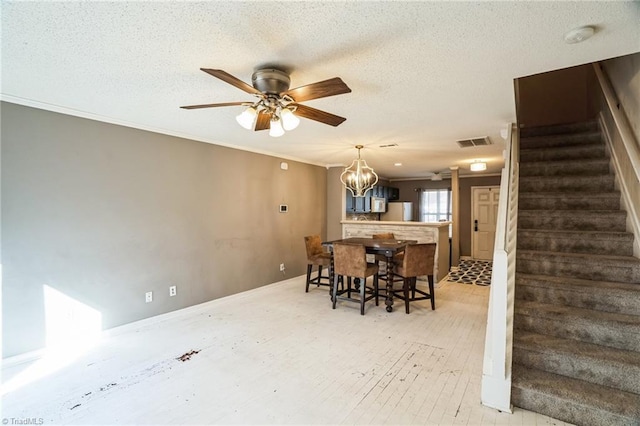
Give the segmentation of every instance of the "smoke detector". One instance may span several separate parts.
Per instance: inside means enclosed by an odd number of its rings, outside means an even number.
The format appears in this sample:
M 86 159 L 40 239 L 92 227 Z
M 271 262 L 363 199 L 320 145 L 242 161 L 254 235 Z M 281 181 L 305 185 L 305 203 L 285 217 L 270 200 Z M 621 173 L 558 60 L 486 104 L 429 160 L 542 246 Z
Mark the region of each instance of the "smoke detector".
M 591 37 L 595 32 L 594 27 L 590 26 L 584 26 L 576 28 L 571 30 L 564 35 L 564 41 L 568 44 L 573 44 L 582 42 Z

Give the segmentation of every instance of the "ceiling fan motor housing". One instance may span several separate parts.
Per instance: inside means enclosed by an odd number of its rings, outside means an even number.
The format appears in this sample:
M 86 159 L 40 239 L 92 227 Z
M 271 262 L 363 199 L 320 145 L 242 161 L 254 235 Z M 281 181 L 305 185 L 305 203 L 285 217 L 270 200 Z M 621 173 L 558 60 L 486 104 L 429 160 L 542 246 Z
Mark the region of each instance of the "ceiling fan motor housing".
M 289 75 L 281 70 L 271 68 L 269 69 L 261 69 L 254 72 L 252 76 L 252 84 L 254 88 L 264 93 L 271 94 L 279 94 L 288 90 L 290 86 L 290 79 Z

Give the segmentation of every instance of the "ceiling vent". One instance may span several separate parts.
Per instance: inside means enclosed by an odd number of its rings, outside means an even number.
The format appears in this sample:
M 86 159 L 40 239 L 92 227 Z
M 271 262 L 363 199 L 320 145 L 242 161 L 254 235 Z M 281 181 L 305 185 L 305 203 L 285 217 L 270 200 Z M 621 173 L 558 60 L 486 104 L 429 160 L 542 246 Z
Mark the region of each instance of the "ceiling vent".
M 490 137 L 484 136 L 486 137 L 474 138 L 470 139 L 460 140 L 457 141 L 458 145 L 462 148 L 467 148 L 471 147 L 480 146 L 491 145 L 492 143 L 489 138 Z
M 381 145 L 378 147 L 383 148 L 395 147 L 399 145 L 396 143 L 392 143 L 390 144 Z

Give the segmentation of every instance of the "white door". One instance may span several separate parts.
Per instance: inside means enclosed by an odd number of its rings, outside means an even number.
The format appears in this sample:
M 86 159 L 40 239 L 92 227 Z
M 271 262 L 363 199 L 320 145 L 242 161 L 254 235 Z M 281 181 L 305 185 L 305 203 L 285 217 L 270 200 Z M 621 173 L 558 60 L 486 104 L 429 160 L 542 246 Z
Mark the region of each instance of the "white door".
M 492 186 L 490 187 L 472 187 L 472 256 L 474 259 L 487 260 L 492 260 L 494 248 L 499 195 L 499 186 Z

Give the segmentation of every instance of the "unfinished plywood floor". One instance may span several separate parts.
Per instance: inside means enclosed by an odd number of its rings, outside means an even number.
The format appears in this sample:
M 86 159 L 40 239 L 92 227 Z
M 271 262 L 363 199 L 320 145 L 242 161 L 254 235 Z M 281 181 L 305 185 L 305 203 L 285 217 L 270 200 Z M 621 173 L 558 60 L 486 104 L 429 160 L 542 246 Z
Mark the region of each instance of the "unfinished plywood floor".
M 360 316 L 358 305 L 344 302 L 332 311 L 326 288 L 316 288 L 304 294 L 304 277 L 300 277 L 108 331 L 95 348 L 63 368 L 2 396 L 2 418 L 42 418 L 45 424 L 412 424 L 509 425 L 564 424 L 563 422 L 515 408 L 514 414 L 501 413 L 480 405 L 480 385 L 489 287 L 441 282 L 436 291 L 436 311 L 431 311 L 428 301 L 414 303 L 408 316 L 397 302 L 395 312 L 387 313 L 383 306 L 368 305 L 365 316 Z M 35 363 L 2 368 L 5 385 L 38 367 Z M 176 359 L 191 351 L 195 351 L 187 361 Z

